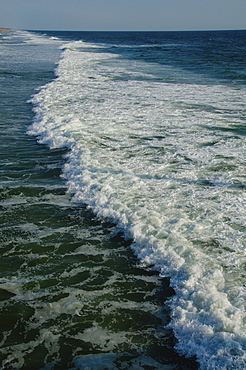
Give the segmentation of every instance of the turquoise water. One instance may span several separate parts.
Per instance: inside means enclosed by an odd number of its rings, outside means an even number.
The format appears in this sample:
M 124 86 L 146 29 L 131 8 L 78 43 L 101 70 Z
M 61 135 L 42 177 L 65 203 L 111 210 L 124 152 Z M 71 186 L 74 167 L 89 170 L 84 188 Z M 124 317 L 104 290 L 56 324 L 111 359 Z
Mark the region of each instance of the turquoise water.
M 243 369 L 245 365 L 245 124 L 245 32 L 167 33 L 88 33 L 11 31 L 0 36 L 1 130 L 1 255 L 1 360 L 3 369 Z

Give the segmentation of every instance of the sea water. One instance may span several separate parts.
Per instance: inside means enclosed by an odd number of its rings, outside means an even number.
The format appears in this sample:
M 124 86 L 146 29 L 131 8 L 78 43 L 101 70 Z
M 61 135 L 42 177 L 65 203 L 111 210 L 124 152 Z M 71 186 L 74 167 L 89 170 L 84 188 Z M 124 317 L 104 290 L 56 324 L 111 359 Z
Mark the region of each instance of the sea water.
M 244 369 L 246 344 L 245 329 L 245 202 L 246 177 L 245 171 L 246 31 L 208 32 L 37 32 L 10 31 L 1 35 L 1 134 L 1 217 L 2 221 L 1 234 L 1 355 L 3 368 L 38 369 L 148 369 Z

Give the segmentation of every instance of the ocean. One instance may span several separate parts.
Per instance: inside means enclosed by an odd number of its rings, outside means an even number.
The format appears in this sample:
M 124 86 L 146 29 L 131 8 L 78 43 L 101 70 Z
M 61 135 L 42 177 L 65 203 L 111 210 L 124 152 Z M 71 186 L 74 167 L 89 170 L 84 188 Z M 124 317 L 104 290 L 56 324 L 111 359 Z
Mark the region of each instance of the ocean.
M 246 129 L 246 31 L 154 32 L 93 32 L 27 31 L 11 30 L 0 34 L 0 128 L 1 132 L 0 151 L 1 220 L 0 235 L 1 266 L 0 271 L 0 356 L 2 369 L 112 369 L 219 370 L 246 369 L 245 293 L 246 257 L 245 248 L 246 219 L 245 215 L 246 197 L 245 145 Z

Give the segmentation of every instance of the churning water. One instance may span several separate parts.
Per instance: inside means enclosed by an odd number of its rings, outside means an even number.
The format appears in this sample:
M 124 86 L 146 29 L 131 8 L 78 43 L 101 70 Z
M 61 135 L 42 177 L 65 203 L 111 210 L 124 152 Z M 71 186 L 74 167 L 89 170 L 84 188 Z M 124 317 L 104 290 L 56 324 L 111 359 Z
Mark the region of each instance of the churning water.
M 127 33 L 57 32 L 38 33 L 11 31 L 0 36 L 2 100 L 1 185 L 2 253 L 1 284 L 1 348 L 3 368 L 61 369 L 189 369 L 198 367 L 195 362 L 184 357 L 195 357 L 200 369 L 245 369 L 245 192 L 246 184 L 245 161 L 246 109 L 245 32 L 132 32 Z

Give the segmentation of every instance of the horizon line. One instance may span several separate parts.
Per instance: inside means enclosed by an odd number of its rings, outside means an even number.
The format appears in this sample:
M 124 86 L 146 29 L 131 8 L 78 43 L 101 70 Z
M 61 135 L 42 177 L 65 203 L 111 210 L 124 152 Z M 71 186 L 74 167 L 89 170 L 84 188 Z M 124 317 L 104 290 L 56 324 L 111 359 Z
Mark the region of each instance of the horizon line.
M 190 29 L 170 30 L 123 30 L 125 29 L 119 30 L 110 30 L 104 29 L 100 30 L 96 30 L 90 29 L 92 30 L 72 29 L 40 29 L 42 28 L 37 29 L 21 28 L 16 28 L 0 27 L 0 30 L 4 30 L 8 31 L 13 30 L 18 31 L 16 30 L 35 31 L 39 31 L 60 32 L 204 32 L 235 31 L 246 31 L 246 28 L 242 28 L 222 29 L 223 28 L 217 29 Z

